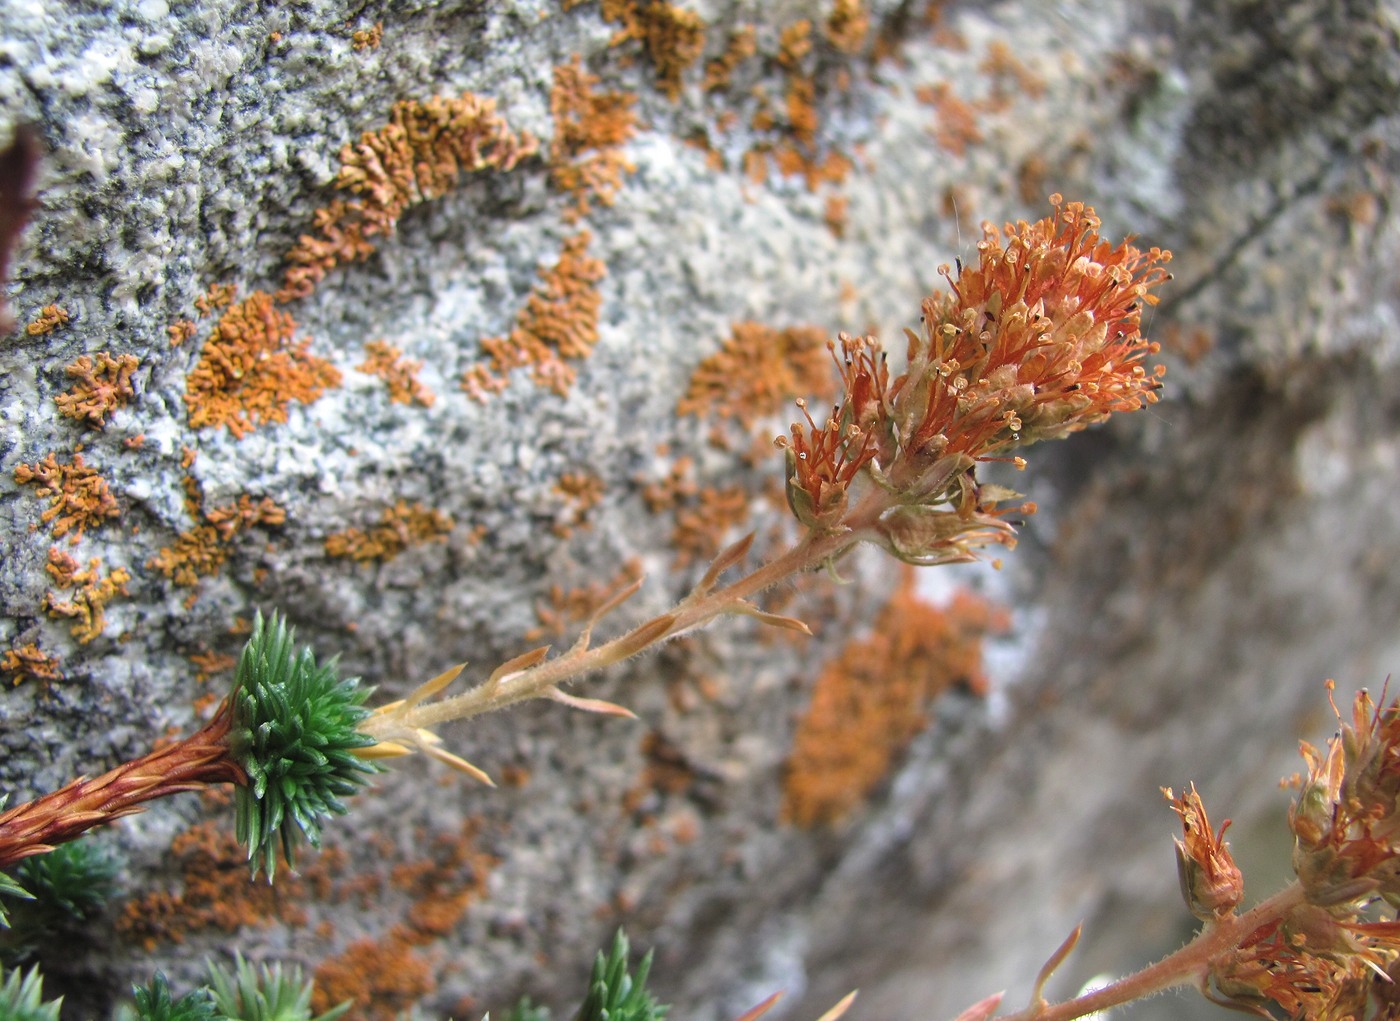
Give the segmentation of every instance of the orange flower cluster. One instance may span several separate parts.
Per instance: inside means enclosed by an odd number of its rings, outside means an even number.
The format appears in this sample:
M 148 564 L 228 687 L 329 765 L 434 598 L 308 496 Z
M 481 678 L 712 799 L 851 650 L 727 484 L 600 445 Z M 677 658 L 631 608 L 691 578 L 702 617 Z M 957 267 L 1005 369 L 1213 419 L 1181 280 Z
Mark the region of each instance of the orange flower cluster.
M 558 262 L 550 269 L 540 268 L 541 283 L 534 288 L 508 337 L 484 338 L 481 346 L 490 359 L 489 365 L 475 365 L 465 373 L 460 388 L 478 401 L 505 388 L 511 370 L 530 366 L 533 381 L 561 396 L 569 392 L 577 373 L 565 360 L 587 358 L 597 340 L 601 297 L 596 286 L 606 273 L 603 263 L 587 255 L 591 234 L 585 231 L 565 240 Z
M 95 359 L 85 354 L 66 367 L 66 374 L 77 379 L 76 384 L 55 398 L 61 414 L 99 428 L 105 425 L 106 416 L 129 401 L 135 394 L 131 381 L 132 374 L 140 364 L 136 355 L 126 354 L 116 358 L 104 351 Z
M 41 521 L 52 524 L 54 536 L 61 536 L 73 532 L 72 542 L 76 543 L 88 527 L 98 527 L 108 519 L 119 516 L 120 511 L 107 483 L 97 471 L 86 464 L 81 453 L 76 453 L 70 464 L 59 464 L 52 452 L 41 462 L 17 465 L 14 476 L 17 483 L 36 484 L 38 495 L 50 499 L 50 506 L 41 513 Z
M 1169 787 L 1162 790 L 1183 822 L 1184 840 L 1176 840 L 1179 878 L 1184 899 L 1195 916 L 1206 921 L 1231 913 L 1240 903 L 1243 893 L 1243 878 L 1222 836 L 1230 824 L 1228 819 L 1217 831 L 1213 831 L 1201 800 L 1193 784 L 1188 792 L 1177 798 Z
M 187 376 L 185 398 L 191 426 L 196 428 L 225 426 L 239 439 L 263 422 L 286 422 L 290 401 L 310 403 L 340 383 L 340 374 L 329 361 L 308 354 L 309 340 L 294 341 L 295 322 L 289 314 L 274 308 L 272 296 L 258 290 L 225 311 L 205 343 L 200 360 Z
M 596 92 L 598 78 L 584 70 L 580 59 L 576 55 L 572 62 L 555 68 L 549 103 L 555 131 L 550 150 L 551 180 L 555 187 L 573 197 L 573 203 L 564 213 L 566 220 L 574 222 L 591 211 L 593 200 L 604 206 L 611 206 L 624 177 L 635 169 L 622 153 L 621 147 L 632 138 L 636 131 L 635 97 L 621 92 Z
M 1000 230 L 986 224 L 978 263 L 949 278 L 951 289 L 924 300 L 922 333 L 909 332 L 906 372 L 893 379 L 875 339 L 841 337 L 843 399 L 826 422 L 794 425 L 788 447 L 788 500 L 802 523 L 821 530 L 836 527 L 845 512 L 848 492 L 858 475 L 869 474 L 897 504 L 880 522 L 878 539 L 891 553 L 910 563 L 927 564 L 969 559 L 974 546 L 1011 541 L 1011 527 L 994 505 L 1015 495 L 1000 487 L 978 485 L 974 468 L 1016 446 L 1065 436 L 1118 413 L 1153 403 L 1163 368 L 1148 372 L 1141 363 L 1158 348 L 1140 335 L 1141 308 L 1157 301 L 1151 290 L 1166 279 L 1167 252 L 1107 242 L 1099 236 L 1100 222 L 1091 208 L 1052 196 L 1055 214 L 1032 224 L 1023 221 Z
M 391 235 L 399 218 L 411 206 L 441 197 L 455 187 L 461 174 L 492 170 L 508 171 L 538 149 L 535 139 L 527 133 L 514 134 L 491 100 L 467 93 L 456 99 L 435 96 L 427 101 L 402 100 L 394 105 L 388 126 L 363 133 L 358 143 L 347 144 L 340 152 L 341 168 L 334 185 L 355 197 L 348 200 L 338 199 L 316 213 L 313 220 L 319 236 L 303 235 L 286 257 L 290 265 L 276 298 L 280 303 L 307 296 L 337 264 L 365 259 L 374 249 L 374 237 Z
M 1264 1013 L 1271 1007 L 1281 1008 L 1290 1018 L 1323 1021 L 1400 1017 L 1400 921 L 1392 917 L 1400 898 L 1400 701 L 1378 707 L 1364 690 L 1354 700 L 1350 725 L 1343 724 L 1324 752 L 1304 743 L 1301 749 L 1309 769 L 1288 817 L 1295 839 L 1293 862 L 1303 896 L 1287 912 L 1265 924 L 1230 952 L 1216 956 L 1210 963 L 1207 994 L 1225 1004 Z M 1201 874 L 1220 849 L 1218 838 L 1198 840 L 1188 854 L 1194 869 Z

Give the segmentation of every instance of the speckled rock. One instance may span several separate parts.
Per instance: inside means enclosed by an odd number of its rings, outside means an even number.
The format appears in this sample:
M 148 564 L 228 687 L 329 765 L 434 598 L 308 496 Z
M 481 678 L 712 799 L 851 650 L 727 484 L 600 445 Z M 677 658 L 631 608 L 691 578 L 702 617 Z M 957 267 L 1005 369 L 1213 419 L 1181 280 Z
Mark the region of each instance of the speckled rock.
M 452 746 L 507 782 L 489 792 L 420 760 L 396 766 L 335 825 L 299 887 L 251 902 L 236 863 L 190 851 L 200 819 L 231 831 L 226 808 L 173 798 L 102 837 L 125 861 L 122 898 L 45 964 L 74 1017 L 97 1015 L 155 965 L 182 983 L 234 948 L 261 960 L 348 961 L 385 978 L 371 1017 L 416 1004 L 431 1018 L 501 1012 L 524 991 L 567 1012 L 593 953 L 619 924 L 657 953 L 656 988 L 681 1017 L 719 1021 L 784 988 L 790 1018 L 812 1017 L 854 985 L 865 990 L 853 1019 L 940 1018 L 1001 987 L 1024 997 L 1043 958 L 1084 918 L 1087 944 L 1063 975 L 1065 987 L 1149 960 L 1185 936 L 1161 786 L 1194 780 L 1248 855 L 1247 890 L 1265 894 L 1286 857 L 1284 775 L 1298 737 L 1329 729 L 1322 680 L 1377 686 L 1400 660 L 1400 504 L 1397 174 L 1400 6 L 1391 1 L 1262 5 L 1226 0 L 947 3 L 931 23 L 916 3 L 873 2 L 864 48 L 847 55 L 821 38 L 831 3 L 685 3 L 706 22 L 706 60 L 750 23 L 762 58 L 742 64 L 729 90 L 702 91 L 703 60 L 686 71 L 678 100 L 658 89 L 655 64 L 587 2 L 567 11 L 553 1 L 0 3 L 0 136 L 32 123 L 43 141 L 39 206 L 20 244 L 8 298 L 22 324 L 56 303 L 70 318 L 50 333 L 0 338 L 0 651 L 33 644 L 61 658 L 62 681 L 27 680 L 0 690 L 0 788 L 22 799 L 109 766 L 193 725 L 199 698 L 224 691 L 240 618 L 281 607 L 314 647 L 391 698 L 461 659 L 483 670 L 538 643 L 552 590 L 608 581 L 638 557 L 649 582 L 616 623 L 661 610 L 683 594 L 697 567 L 676 568 L 672 517 L 651 512 L 642 490 L 687 456 L 702 486 L 745 486 L 764 535 L 780 517 L 762 494 L 781 466 L 712 447 L 707 422 L 675 413 L 693 370 L 744 320 L 900 336 L 945 263 L 972 256 L 981 221 L 1041 216 L 1050 191 L 1095 204 L 1109 234 L 1173 248 L 1175 278 L 1149 322 L 1171 369 L 1162 404 L 1045 450 L 1016 482 L 1042 506 L 1004 567 L 930 571 L 931 596 L 967 585 L 1013 606 L 1013 633 L 988 649 L 992 699 L 951 695 L 887 781 L 840 826 L 807 830 L 781 822 L 782 772 L 813 679 L 843 642 L 867 628 L 894 575 L 876 556 L 853 562 L 847 587 L 812 579 L 789 607 L 818 632 L 811 642 L 772 641 L 749 624 L 721 623 L 588 685 L 638 712 L 637 723 L 533 706 L 446 731 Z M 366 261 L 338 267 L 306 298 L 286 304 L 309 353 L 339 370 L 341 384 L 244 435 L 190 426 L 185 384 L 212 324 L 194 305 L 211 284 L 275 291 L 288 252 L 332 199 L 343 145 L 383 126 L 395 101 L 474 92 L 549 150 L 553 69 L 578 55 L 607 88 L 634 94 L 642 126 L 624 150 L 633 168 L 612 203 L 572 224 L 542 156 L 412 207 Z M 572 234 L 585 226 L 604 268 L 598 343 L 563 397 L 516 375 L 502 393 L 475 402 L 458 386 Z M 744 159 L 779 138 L 754 114 L 785 109 L 779 34 L 803 17 L 817 26 L 816 148 L 852 157 L 849 177 L 814 188 Z M 15 469 L 77 451 L 106 478 L 120 511 L 69 545 Z M 51 548 L 132 576 L 89 644 L 45 610 Z M 217 570 L 183 587 L 152 565 L 179 535 L 243 496 L 274 501 L 286 517 L 237 530 Z M 137 356 L 132 398 L 96 429 L 57 414 L 69 363 L 104 351 Z M 374 528 L 398 504 L 447 514 L 452 530 L 384 560 L 329 556 L 330 535 Z M 363 365 L 367 342 L 383 339 L 417 362 L 432 405 L 396 403 Z M 601 498 L 580 516 L 557 486 L 568 472 L 601 480 Z M 193 917 L 211 874 L 218 894 L 252 913 Z M 461 895 L 470 902 L 435 929 L 422 911 Z M 187 318 L 199 332 L 174 346 L 167 328 Z M 380 22 L 378 45 L 353 42 Z

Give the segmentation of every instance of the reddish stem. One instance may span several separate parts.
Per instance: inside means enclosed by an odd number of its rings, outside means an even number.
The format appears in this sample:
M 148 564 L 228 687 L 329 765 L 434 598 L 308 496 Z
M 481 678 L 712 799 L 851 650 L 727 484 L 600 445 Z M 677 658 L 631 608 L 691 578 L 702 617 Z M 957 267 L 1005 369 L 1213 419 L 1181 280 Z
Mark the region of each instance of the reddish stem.
M 189 737 L 119 766 L 95 778 L 82 777 L 53 792 L 0 814 L 0 869 L 74 839 L 89 829 L 140 811 L 143 803 L 157 798 L 218 783 L 246 784 L 248 776 L 232 756 L 227 740 L 232 720 L 231 704 L 226 700 L 210 721 Z

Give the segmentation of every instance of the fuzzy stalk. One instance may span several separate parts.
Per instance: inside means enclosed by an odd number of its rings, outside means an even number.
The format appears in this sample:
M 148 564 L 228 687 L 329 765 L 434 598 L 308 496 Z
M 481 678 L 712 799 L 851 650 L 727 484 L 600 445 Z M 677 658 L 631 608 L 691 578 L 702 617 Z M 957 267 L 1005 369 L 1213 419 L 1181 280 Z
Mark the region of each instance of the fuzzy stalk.
M 1235 950 L 1253 935 L 1285 918 L 1306 899 L 1301 884 L 1296 882 L 1242 914 L 1234 914 L 1209 922 L 1191 942 L 1159 961 L 1110 984 L 1069 1000 L 1051 1004 L 1039 999 L 1015 1014 L 999 1015 L 995 1021 L 1068 1021 L 1151 996 L 1177 986 L 1192 985 L 1206 991 L 1212 963 Z
M 53 792 L 0 814 L 0 870 L 29 857 L 50 851 L 56 845 L 71 841 L 88 830 L 142 810 L 143 803 L 173 794 L 222 783 L 245 784 L 247 774 L 233 758 L 227 741 L 232 721 L 231 707 L 227 699 L 209 722 L 192 735 L 92 778 L 82 777 Z
M 794 547 L 721 589 L 694 591 L 667 613 L 650 619 L 611 641 L 592 648 L 581 646 L 500 679 L 483 683 L 458 695 L 414 707 L 399 713 L 373 715 L 361 725 L 361 732 L 378 741 L 396 741 L 418 728 L 429 729 L 444 722 L 475 717 L 528 700 L 547 696 L 551 689 L 630 658 L 665 641 L 701 627 L 722 615 L 747 615 L 753 608 L 746 600 L 795 575 L 835 561 L 860 542 L 874 539 L 874 527 L 893 501 L 883 490 L 873 490 L 843 518 L 840 528 L 808 532 Z

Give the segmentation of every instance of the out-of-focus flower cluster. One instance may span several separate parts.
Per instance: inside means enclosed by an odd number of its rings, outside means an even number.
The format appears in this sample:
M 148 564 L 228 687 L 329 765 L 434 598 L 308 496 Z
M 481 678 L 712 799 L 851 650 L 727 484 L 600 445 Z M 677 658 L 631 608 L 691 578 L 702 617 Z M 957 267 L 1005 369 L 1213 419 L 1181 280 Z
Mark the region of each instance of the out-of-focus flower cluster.
M 788 450 L 788 501 L 801 523 L 818 531 L 841 528 L 853 482 L 865 474 L 890 494 L 892 503 L 871 535 L 901 560 L 923 565 L 970 559 L 974 548 L 991 543 L 1010 544 L 1012 528 L 996 505 L 1018 495 L 1002 487 L 979 484 L 974 469 L 980 461 L 1001 460 L 1010 448 L 1066 435 L 1107 418 L 1113 412 L 1135 410 L 1154 400 L 1162 366 L 1150 371 L 1141 363 L 1158 348 L 1140 335 L 1142 308 L 1157 301 L 1151 290 L 1167 278 L 1168 251 L 1108 243 L 1099 236 L 1100 222 L 1091 207 L 1050 197 L 1056 213 L 1032 224 L 985 225 L 977 266 L 960 268 L 956 278 L 944 267 L 951 289 L 924 300 L 921 333 L 908 332 L 907 369 L 894 379 L 876 339 L 840 336 L 839 356 L 844 396 L 825 423 L 809 416 L 778 442 Z
M 1326 1021 L 1400 1019 L 1400 922 L 1393 917 L 1400 900 L 1400 701 L 1378 707 L 1364 690 L 1355 697 L 1350 725 L 1344 723 L 1323 752 L 1304 742 L 1301 751 L 1309 767 L 1288 817 L 1295 839 L 1293 862 L 1302 896 L 1294 907 L 1250 935 L 1240 946 L 1212 961 L 1207 992 L 1215 1000 L 1260 1011 L 1280 1008 L 1293 1018 Z M 1190 845 L 1191 824 L 1186 821 L 1191 872 L 1203 873 L 1213 853 L 1207 842 Z

